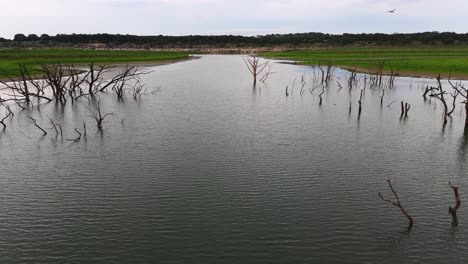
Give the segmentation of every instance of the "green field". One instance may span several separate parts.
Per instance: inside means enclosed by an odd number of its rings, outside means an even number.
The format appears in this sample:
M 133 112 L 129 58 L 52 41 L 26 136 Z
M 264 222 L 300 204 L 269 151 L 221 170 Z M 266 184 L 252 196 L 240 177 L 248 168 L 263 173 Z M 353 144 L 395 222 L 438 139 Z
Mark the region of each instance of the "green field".
M 38 68 L 42 64 L 68 64 L 81 65 L 91 63 L 114 64 L 136 62 L 157 62 L 174 60 L 187 58 L 189 53 L 183 52 L 149 51 L 119 51 L 72 49 L 0 49 L 0 78 L 4 78 L 8 76 L 14 77 L 18 77 L 18 63 L 25 64 L 33 74 L 39 74 Z
M 468 78 L 468 47 L 440 47 L 404 48 L 400 47 L 390 48 L 385 47 L 381 48 L 373 48 L 333 48 L 302 50 L 295 50 L 280 52 L 268 52 L 259 54 L 260 56 L 272 58 L 294 60 L 306 65 L 327 64 L 330 60 L 334 65 L 354 68 L 354 67 L 362 71 L 371 71 L 376 69 L 380 61 L 384 62 L 386 73 L 392 69 L 397 70 L 401 75 L 412 76 L 435 76 L 439 74 L 447 76 L 451 73 L 453 77 Z

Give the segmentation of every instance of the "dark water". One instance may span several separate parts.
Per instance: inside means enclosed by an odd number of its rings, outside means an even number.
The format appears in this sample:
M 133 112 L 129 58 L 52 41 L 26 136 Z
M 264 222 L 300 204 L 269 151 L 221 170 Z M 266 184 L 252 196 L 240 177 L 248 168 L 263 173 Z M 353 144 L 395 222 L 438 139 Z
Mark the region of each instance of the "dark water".
M 319 105 L 318 90 L 299 95 L 301 75 L 306 75 L 306 89 L 311 86 L 310 75 L 314 68 L 275 63 L 270 80 L 254 89 L 248 72 L 239 56 L 204 56 L 200 59 L 151 68 L 154 72 L 143 77 L 149 92 L 137 103 L 129 95 L 124 102 L 118 102 L 113 94 L 101 95 L 104 111 L 117 114 L 106 121 L 102 134 L 98 132 L 86 108 L 87 102 L 62 107 L 51 104 L 16 112 L 14 119 L 0 136 L 0 263 L 463 263 L 468 257 L 468 214 L 464 205 L 467 182 L 467 139 L 463 130 L 464 115 L 460 104 L 449 124 L 443 130 L 440 103 L 433 101 L 423 102 L 421 87 L 432 80 L 397 78 L 396 87 L 386 93 L 382 108 L 377 91 L 365 90 L 362 118 L 357 118 L 358 89 L 338 89 L 334 81 L 323 97 L 323 105 Z M 376 194 L 380 191 L 391 198 L 386 181 L 391 178 L 404 206 L 416 220 L 412 232 L 406 232 L 407 221 L 396 208 L 384 203 Z M 46 137 L 29 124 L 28 115 L 36 118 L 46 128 L 48 115 L 64 126 L 64 137 L 56 137 L 51 129 Z M 447 206 L 455 204 L 448 180 L 460 186 L 462 201 L 458 226 L 452 226 Z M 82 129 L 83 120 L 88 126 L 87 141 L 73 142 L 66 140 L 75 137 L 74 128 Z M 410 102 L 409 118 L 400 120 L 399 100 Z M 293 94 L 286 98 L 284 90 L 286 85 L 292 86 L 296 78 Z M 345 84 L 345 71 L 336 70 L 335 75 Z M 348 115 L 349 100 L 352 100 L 352 114 Z M 149 93 L 160 86 L 161 92 Z

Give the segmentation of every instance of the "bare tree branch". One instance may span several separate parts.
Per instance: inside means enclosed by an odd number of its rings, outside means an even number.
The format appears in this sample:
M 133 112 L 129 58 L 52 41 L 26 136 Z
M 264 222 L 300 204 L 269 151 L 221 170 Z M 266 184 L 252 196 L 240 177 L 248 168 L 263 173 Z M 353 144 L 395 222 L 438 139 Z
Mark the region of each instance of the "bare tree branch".
M 411 228 L 414 222 L 413 218 L 408 214 L 401 204 L 400 199 L 397 193 L 393 187 L 390 180 L 387 180 L 388 185 L 396 200 L 397 201 L 391 201 L 393 200 L 384 198 L 380 192 L 378 194 L 380 198 L 384 201 L 397 207 L 398 207 L 403 214 L 409 221 L 409 228 Z

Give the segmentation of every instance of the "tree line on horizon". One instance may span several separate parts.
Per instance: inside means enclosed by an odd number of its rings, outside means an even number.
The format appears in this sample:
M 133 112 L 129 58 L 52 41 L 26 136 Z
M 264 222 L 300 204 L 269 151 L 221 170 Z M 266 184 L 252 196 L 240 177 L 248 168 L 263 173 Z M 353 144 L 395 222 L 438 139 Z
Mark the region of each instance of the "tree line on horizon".
M 54 36 L 43 34 L 39 36 L 35 34 L 23 35 L 25 34 L 16 34 L 12 40 L 3 38 L 0 38 L 0 42 L 13 46 L 18 45 L 58 46 L 77 45 L 84 45 L 101 44 L 111 46 L 119 46 L 132 45 L 142 47 L 169 47 L 192 48 L 203 46 L 228 47 L 253 47 L 283 45 L 309 45 L 332 46 L 361 45 L 413 45 L 417 44 L 432 45 L 444 44 L 447 45 L 468 43 L 468 33 L 440 32 L 402 33 L 387 34 L 381 33 L 370 33 L 352 34 L 348 33 L 340 34 L 330 34 L 314 32 L 307 33 L 273 34 L 254 36 L 228 35 L 202 35 L 168 36 L 163 35 L 147 36 L 112 34 L 58 34 Z

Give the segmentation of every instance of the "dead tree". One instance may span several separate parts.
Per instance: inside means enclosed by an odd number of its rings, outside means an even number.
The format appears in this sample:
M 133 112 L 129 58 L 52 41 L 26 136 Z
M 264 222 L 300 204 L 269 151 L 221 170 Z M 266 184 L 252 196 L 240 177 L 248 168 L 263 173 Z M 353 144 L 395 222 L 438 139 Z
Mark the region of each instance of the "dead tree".
M 83 81 L 86 83 L 87 89 L 88 94 L 92 95 L 97 93 L 100 85 L 102 84 L 103 80 L 103 75 L 109 71 L 109 67 L 106 65 L 101 65 L 97 66 L 93 63 L 89 63 L 91 64 L 88 64 L 88 70 L 84 77 L 83 76 Z
M 30 116 L 29 118 L 30 118 L 32 124 L 43 132 L 44 135 L 47 135 L 47 132 L 41 127 L 37 124 L 37 120 Z
M 453 215 L 452 216 L 453 221 L 456 222 L 457 220 L 457 211 L 460 207 L 461 203 L 460 197 L 458 189 L 460 188 L 458 187 L 456 187 L 451 184 L 451 182 L 448 182 L 450 186 L 454 192 L 456 200 L 456 204 L 455 207 L 451 208 L 453 207 L 449 206 L 449 214 Z
M 349 91 L 351 91 L 354 86 L 357 85 L 358 80 L 357 79 L 357 71 L 356 73 L 355 69 L 351 69 L 353 70 L 350 70 L 349 77 L 348 76 L 347 80 Z
M 410 107 L 411 107 L 409 103 L 405 103 L 404 101 L 401 101 L 401 114 L 400 118 L 405 117 L 405 119 L 408 115 L 408 111 L 409 113 Z
M 362 103 L 363 91 L 365 90 L 361 89 L 360 96 L 358 103 L 359 107 L 358 110 L 358 117 L 360 117 L 362 109 Z
M 68 86 L 66 89 L 68 92 L 70 98 L 71 98 L 72 102 L 76 100 L 85 94 L 82 89 L 82 85 L 83 85 L 86 79 L 86 74 L 85 76 L 81 76 L 79 75 L 83 72 L 82 71 L 77 69 L 72 65 L 68 65 L 67 69 L 69 76 L 67 77 L 69 82 L 68 81 Z
M 98 130 L 102 130 L 102 125 L 104 121 L 104 119 L 108 116 L 112 116 L 115 114 L 113 113 L 107 113 L 103 114 L 102 111 L 100 101 L 98 98 L 94 106 L 95 109 L 94 110 L 89 107 L 88 108 L 88 109 L 91 114 L 89 117 L 93 118 L 97 123 Z
M 438 83 L 438 86 L 436 87 L 432 87 L 430 97 L 433 97 L 438 99 L 442 102 L 443 108 L 443 125 L 445 126 L 447 122 L 448 112 L 449 114 L 448 106 L 444 95 L 448 93 L 443 89 L 441 82 L 441 79 L 440 74 L 436 79 Z
M 243 59 L 244 62 L 248 69 L 252 75 L 253 79 L 253 83 L 256 84 L 257 80 L 257 76 L 263 72 L 268 65 L 269 61 L 268 61 L 261 63 L 260 64 L 260 59 L 254 56 L 255 57 Z
M 435 89 L 436 88 L 430 87 L 427 85 L 423 94 L 424 101 L 425 100 L 427 100 L 427 97 L 426 97 L 428 93 Z
M 342 90 L 343 88 L 340 82 L 337 80 L 336 82 L 339 88 L 338 91 Z
M 87 133 L 86 124 L 84 120 L 83 123 L 83 137 L 86 142 L 87 139 Z
M 300 95 L 302 96 L 305 91 L 305 88 L 304 90 L 306 83 L 304 77 L 304 75 L 302 75 L 301 78 L 301 84 Z
M 276 73 L 271 71 L 271 67 L 269 66 L 268 65 L 268 69 L 260 79 L 261 82 L 265 83 L 265 82 L 271 74 L 272 74 Z
M 78 143 L 81 139 L 82 135 L 75 127 L 74 131 L 79 135 L 75 138 L 73 139 L 68 139 L 68 141 L 72 141 L 74 143 Z
M 133 99 L 136 100 L 141 99 L 142 94 L 145 93 L 146 88 L 144 87 L 146 86 L 138 81 L 133 85 L 131 86 L 131 90 Z
M 319 100 L 320 98 L 319 105 L 322 105 L 322 96 L 325 92 L 325 86 L 323 86 L 322 89 L 322 91 L 319 95 Z
M 387 84 L 388 88 L 393 88 L 394 86 L 394 81 L 395 79 L 399 74 L 398 70 L 394 70 L 391 66 L 390 68 L 390 73 Z M 383 72 L 383 69 L 382 70 Z
M 143 72 L 139 71 L 133 66 L 126 65 L 122 70 L 115 75 L 110 80 L 101 82 L 98 86 L 100 87 L 98 91 L 102 92 L 106 91 L 109 86 L 116 94 L 118 99 L 123 99 L 125 92 L 128 88 L 132 89 L 135 85 L 139 85 L 141 83 L 140 79 L 140 75 L 146 74 L 150 72 Z M 144 87 L 139 87 L 142 89 Z
M 377 83 L 378 87 L 381 87 L 382 85 L 383 74 L 385 63 L 384 61 L 379 61 L 377 66 L 377 70 L 376 74 L 377 78 Z
M 333 77 L 333 73 L 335 68 L 332 65 L 331 59 L 330 61 L 329 59 L 327 66 L 327 70 L 325 80 L 325 84 L 327 87 L 330 81 L 331 81 Z
M 63 135 L 62 129 L 60 124 L 56 124 L 48 115 L 47 117 L 51 125 L 52 126 L 48 129 L 54 129 L 56 133 L 56 135 L 57 137 L 60 132 L 60 134 L 62 137 Z
M 453 89 L 457 91 L 457 93 L 461 95 L 465 100 L 463 102 L 465 105 L 465 130 L 467 130 L 468 128 L 468 89 L 463 86 L 460 82 L 455 85 L 454 85 L 450 82 L 451 85 Z
M 116 94 L 118 99 L 123 99 L 123 94 L 124 96 L 126 82 L 123 80 L 119 80 L 112 88 L 112 89 Z
M 382 90 L 382 93 L 383 94 L 379 95 L 380 99 L 380 103 L 382 107 L 383 101 L 383 100 L 385 93 L 385 87 L 384 87 L 380 90 Z
M 322 66 L 320 62 L 319 61 L 318 68 L 319 70 L 321 74 L 320 73 L 321 79 L 321 85 L 324 85 L 325 81 L 325 71 Z
M 397 201 L 393 201 L 389 199 L 385 199 L 380 192 L 378 194 L 381 199 L 386 202 L 399 208 L 400 210 L 403 214 L 409 221 L 409 227 L 410 229 L 413 225 L 414 221 L 413 219 L 407 212 L 403 207 L 401 204 L 399 197 L 397 193 L 394 189 L 392 185 L 390 180 L 387 180 L 388 185 L 394 196 L 396 200 Z
M 45 81 L 51 89 L 54 97 L 57 102 L 65 103 L 67 101 L 66 97 L 67 93 L 67 84 L 71 79 L 70 75 L 67 79 L 68 72 L 65 66 L 60 65 L 50 65 L 42 64 L 41 68 L 44 74 Z
M 0 124 L 3 126 L 3 130 L 7 129 L 6 128 L 5 120 L 11 117 L 11 119 L 14 115 L 9 106 L 6 106 L 2 104 L 0 104 L 0 105 L 4 107 L 6 111 L 6 115 L 0 120 Z
M 43 99 L 47 101 L 51 101 L 52 100 L 44 95 L 45 86 L 43 81 L 34 80 L 26 66 L 22 64 L 18 64 L 18 71 L 20 78 L 16 79 L 12 77 L 7 74 L 7 81 L 1 81 L 0 79 L 0 83 L 4 86 L 3 90 L 6 90 L 10 92 L 8 95 L 9 99 L 5 99 L 9 101 L 22 102 L 29 103 L 33 98 L 37 98 L 37 100 Z M 31 91 L 35 87 L 36 92 Z

